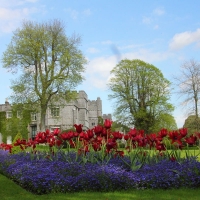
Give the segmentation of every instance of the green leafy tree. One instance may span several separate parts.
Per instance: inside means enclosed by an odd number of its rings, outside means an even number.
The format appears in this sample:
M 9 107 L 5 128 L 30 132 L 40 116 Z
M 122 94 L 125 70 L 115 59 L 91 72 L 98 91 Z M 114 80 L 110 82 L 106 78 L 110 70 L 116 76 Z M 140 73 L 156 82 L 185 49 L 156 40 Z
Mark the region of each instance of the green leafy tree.
M 111 129 L 113 131 L 118 131 L 126 133 L 130 130 L 130 126 L 129 128 L 128 126 L 116 121 L 113 121 Z
M 104 123 L 104 119 L 100 116 L 98 116 L 98 125 L 103 125 Z
M 15 73 L 19 70 L 21 72 L 19 78 L 12 81 L 11 88 L 15 94 L 10 97 L 15 104 L 22 103 L 27 106 L 28 109 L 34 109 L 40 113 L 40 128 L 43 132 L 45 129 L 45 116 L 49 104 L 53 104 L 53 102 L 63 99 L 68 101 L 76 97 L 76 92 L 72 92 L 76 86 L 82 82 L 83 78 L 82 73 L 85 71 L 84 66 L 86 60 L 82 53 L 78 48 L 80 41 L 80 37 L 75 36 L 69 37 L 66 36 L 64 26 L 59 20 L 55 20 L 45 23 L 39 23 L 28 21 L 23 22 L 22 27 L 16 30 L 7 49 L 3 54 L 2 60 L 3 62 L 3 67 Z
M 134 125 L 135 128 L 139 129 L 143 129 L 147 133 L 158 131 L 166 117 L 162 117 L 165 115 L 173 121 L 172 118 L 173 118 L 171 114 L 174 109 L 173 105 L 168 102 L 170 95 L 170 82 L 166 79 L 164 77 L 160 70 L 154 66 L 138 59 L 132 60 L 125 59 L 125 60 L 120 61 L 118 65 L 111 71 L 111 77 L 110 81 L 108 85 L 112 93 L 109 95 L 109 99 L 115 99 L 115 110 L 114 114 L 118 122 L 126 123 L 128 125 Z
M 155 124 L 155 130 L 159 130 L 163 128 L 166 128 L 168 130 L 177 130 L 178 128 L 176 122 L 174 118 L 171 114 L 167 113 L 161 113 Z
M 197 121 L 200 125 L 200 118 L 196 119 L 196 115 L 192 115 L 188 116 L 188 117 L 185 121 L 183 127 L 187 128 L 188 130 L 188 134 L 191 135 L 197 132 Z

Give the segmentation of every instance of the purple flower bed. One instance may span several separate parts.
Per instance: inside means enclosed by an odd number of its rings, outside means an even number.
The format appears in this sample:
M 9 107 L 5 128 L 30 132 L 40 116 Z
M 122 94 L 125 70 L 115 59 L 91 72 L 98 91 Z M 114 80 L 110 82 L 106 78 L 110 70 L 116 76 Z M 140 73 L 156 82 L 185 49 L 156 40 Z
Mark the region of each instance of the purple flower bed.
M 62 153 L 58 153 L 50 160 L 44 157 L 44 155 L 34 155 L 25 153 L 12 155 L 7 153 L 4 151 L 0 151 L 0 173 L 8 177 L 27 190 L 37 194 L 44 194 L 52 192 L 65 192 L 88 191 L 109 191 L 134 189 L 157 188 L 162 188 L 167 189 L 185 187 L 195 188 L 200 187 L 200 163 L 194 158 L 186 159 L 179 162 L 167 160 L 162 160 L 155 164 L 146 164 L 140 169 L 134 172 L 129 169 L 119 157 L 111 159 L 107 164 L 103 163 L 100 165 L 91 163 L 81 164 L 79 160 L 75 161 L 76 154 L 71 153 L 65 157 Z M 125 158 L 128 163 L 128 158 Z

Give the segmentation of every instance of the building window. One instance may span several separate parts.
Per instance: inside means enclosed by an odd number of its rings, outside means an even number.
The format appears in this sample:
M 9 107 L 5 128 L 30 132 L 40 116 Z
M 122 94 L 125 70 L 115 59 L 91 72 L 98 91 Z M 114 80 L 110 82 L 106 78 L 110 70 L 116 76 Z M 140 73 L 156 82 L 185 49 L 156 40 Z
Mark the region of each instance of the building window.
M 95 124 L 96 123 L 92 122 L 92 126 L 95 126 Z
M 22 112 L 21 111 L 17 111 L 17 118 L 22 118 Z
M 35 113 L 31 113 L 31 121 L 36 121 L 37 119 L 37 114 Z
M 59 107 L 52 107 L 51 110 L 51 116 L 54 117 L 59 117 L 59 113 L 60 111 Z
M 6 116 L 8 118 L 12 118 L 12 111 L 7 111 Z
M 37 126 L 31 126 L 31 135 L 32 139 L 34 139 L 36 135 L 37 131 Z
M 57 129 L 60 130 L 60 127 L 56 126 L 52 127 L 50 127 L 51 132 L 52 132 Z

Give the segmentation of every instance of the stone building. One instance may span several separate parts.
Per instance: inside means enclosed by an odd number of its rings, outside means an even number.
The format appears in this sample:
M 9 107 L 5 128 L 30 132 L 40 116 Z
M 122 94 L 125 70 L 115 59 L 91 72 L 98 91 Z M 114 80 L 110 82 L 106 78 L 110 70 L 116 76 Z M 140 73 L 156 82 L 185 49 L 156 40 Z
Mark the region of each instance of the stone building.
M 72 128 L 74 124 L 83 124 L 83 129 L 86 130 L 91 128 L 97 125 L 98 123 L 98 117 L 102 117 L 104 119 L 111 119 L 111 114 L 102 114 L 102 100 L 98 96 L 96 100 L 89 100 L 87 95 L 84 91 L 80 91 L 78 92 L 77 93 L 77 99 L 68 103 L 64 101 L 60 100 L 59 102 L 55 102 L 53 105 L 49 105 L 47 110 L 46 115 L 45 121 L 46 129 L 50 129 L 51 131 L 57 128 L 61 130 L 64 130 Z M 29 138 L 34 137 L 36 134 L 40 129 L 40 113 L 31 113 L 31 122 L 28 127 L 29 131 Z M 6 101 L 5 104 L 1 104 L 0 107 L 0 111 L 6 111 L 6 116 L 9 117 L 12 113 L 12 109 L 10 104 Z
M 5 100 L 5 104 L 0 104 L 0 112 L 6 112 L 6 118 L 11 118 L 12 116 L 12 107 L 10 103 L 9 103 L 7 99 Z

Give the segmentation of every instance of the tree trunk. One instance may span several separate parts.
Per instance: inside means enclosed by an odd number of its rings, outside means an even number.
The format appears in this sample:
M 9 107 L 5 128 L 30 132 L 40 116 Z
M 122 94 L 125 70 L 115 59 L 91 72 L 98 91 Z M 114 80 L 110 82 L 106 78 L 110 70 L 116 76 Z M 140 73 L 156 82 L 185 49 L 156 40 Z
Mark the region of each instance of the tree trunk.
M 46 130 L 46 122 L 45 117 L 46 119 L 46 114 L 47 106 L 45 105 L 41 105 L 41 111 L 40 126 L 40 131 L 42 131 L 42 132 Z
M 198 99 L 199 98 L 195 97 L 195 121 L 196 127 L 196 131 L 199 132 L 199 123 L 198 110 Z

